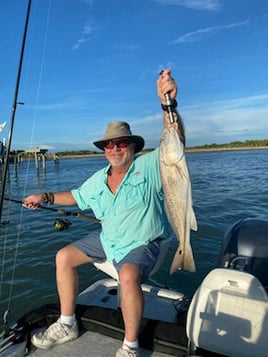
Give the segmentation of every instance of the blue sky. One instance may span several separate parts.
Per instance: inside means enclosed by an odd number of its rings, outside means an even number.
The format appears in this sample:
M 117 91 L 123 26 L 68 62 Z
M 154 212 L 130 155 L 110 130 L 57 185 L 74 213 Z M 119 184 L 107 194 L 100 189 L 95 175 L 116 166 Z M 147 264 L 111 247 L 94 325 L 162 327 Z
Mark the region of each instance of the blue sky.
M 26 104 L 17 106 L 12 143 L 12 149 L 23 149 L 31 147 L 47 148 L 51 151 L 93 149 L 92 141 L 102 137 L 108 122 L 116 120 L 128 121 L 134 133 L 144 136 L 147 149 L 158 145 L 162 127 L 162 114 L 156 92 L 156 80 L 160 70 L 169 66 L 179 86 L 178 100 L 179 108 L 186 128 L 187 146 L 268 138 L 268 2 L 263 0 L 66 0 L 33 0 L 18 100 Z M 0 124 L 7 120 L 7 125 L 0 134 L 0 140 L 8 137 L 12 105 L 27 4 L 26 0 L 0 0 Z

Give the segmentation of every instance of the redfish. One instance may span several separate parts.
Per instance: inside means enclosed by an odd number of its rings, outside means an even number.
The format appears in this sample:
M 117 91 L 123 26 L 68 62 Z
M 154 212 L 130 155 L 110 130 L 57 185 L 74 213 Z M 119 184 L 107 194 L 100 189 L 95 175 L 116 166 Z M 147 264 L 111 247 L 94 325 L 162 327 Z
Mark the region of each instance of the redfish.
M 192 250 L 190 242 L 190 230 L 197 230 L 197 223 L 192 202 L 192 195 L 191 182 L 186 160 L 184 146 L 180 139 L 176 130 L 173 127 L 164 129 L 161 137 L 159 158 L 160 162 L 160 172 L 164 195 L 165 210 L 170 224 L 177 238 L 179 245 L 170 268 L 170 275 L 179 269 L 189 270 L 193 273 L 196 269 Z

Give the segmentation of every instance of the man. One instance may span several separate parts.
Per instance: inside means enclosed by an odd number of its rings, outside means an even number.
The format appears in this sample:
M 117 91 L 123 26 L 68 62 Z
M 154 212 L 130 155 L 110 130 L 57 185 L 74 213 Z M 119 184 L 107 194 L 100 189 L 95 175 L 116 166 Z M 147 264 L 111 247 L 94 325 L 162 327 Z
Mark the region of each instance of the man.
M 103 150 L 109 163 L 107 167 L 98 171 L 92 176 L 80 187 L 71 191 L 51 193 L 42 193 L 29 196 L 25 199 L 23 205 L 28 208 L 33 209 L 44 203 L 70 206 L 78 205 L 81 210 L 91 208 L 97 218 L 101 220 L 102 230 L 101 234 L 92 235 L 65 247 L 58 252 L 56 258 L 56 277 L 61 309 L 61 317 L 44 332 L 33 336 L 32 343 L 39 348 L 48 349 L 55 345 L 69 341 L 78 337 L 78 330 L 75 315 L 75 305 L 78 288 L 78 281 L 76 269 L 81 264 L 104 261 L 106 259 L 113 262 L 119 274 L 121 293 L 121 306 L 125 330 L 125 336 L 122 346 L 116 353 L 116 357 L 139 357 L 138 334 L 143 312 L 143 295 L 140 284 L 147 278 L 155 263 L 159 253 L 159 241 L 168 237 L 169 227 L 164 210 L 163 195 L 159 171 L 158 148 L 147 155 L 134 156 L 144 147 L 144 139 L 137 135 L 132 135 L 129 125 L 124 122 L 112 122 L 108 126 L 103 139 L 93 142 L 97 147 Z M 176 101 L 177 87 L 169 69 L 161 72 L 160 76 L 157 82 L 157 90 L 161 103 L 164 115 L 164 127 L 175 126 L 183 142 L 185 141 L 183 126 L 180 118 L 176 110 Z M 165 93 L 169 93 L 175 123 L 170 125 Z

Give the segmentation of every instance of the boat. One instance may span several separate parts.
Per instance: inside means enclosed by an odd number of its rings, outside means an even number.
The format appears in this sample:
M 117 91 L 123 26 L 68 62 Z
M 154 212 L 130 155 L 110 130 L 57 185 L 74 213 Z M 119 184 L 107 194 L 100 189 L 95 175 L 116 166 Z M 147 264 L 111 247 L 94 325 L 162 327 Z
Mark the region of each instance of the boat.
M 148 357 L 187 356 L 204 356 L 261 357 L 268 356 L 268 273 L 268 221 L 259 219 L 247 218 L 235 223 L 224 237 L 218 264 L 204 279 L 192 297 L 186 297 L 180 292 L 152 285 L 142 284 L 145 301 L 145 309 L 140 330 L 139 341 L 141 349 L 141 356 Z M 38 357 L 79 356 L 97 357 L 114 356 L 117 349 L 121 345 L 124 334 L 123 321 L 120 306 L 120 287 L 117 274 L 109 262 L 95 265 L 110 277 L 95 282 L 78 295 L 76 313 L 80 330 L 80 337 L 74 341 L 46 350 L 36 349 L 31 343 L 31 336 L 58 320 L 60 306 L 56 303 L 42 306 L 27 313 L 10 326 L 8 322 L 8 312 L 3 315 L 4 328 L 1 335 L 0 346 L 0 357 L 22 357 L 26 356 Z M 12 112 L 10 135 L 12 131 L 17 102 L 17 97 L 23 54 L 31 3 L 29 0 L 22 48 Z M 161 246 L 161 253 L 151 275 L 160 268 L 168 246 Z M 1 193 L 5 193 L 6 165 Z M 9 156 L 12 134 L 6 150 Z M 2 210 L 2 196 L 1 198 L 0 218 Z
M 147 357 L 187 356 L 205 356 L 262 357 L 268 355 L 268 342 L 267 338 L 268 328 L 268 278 L 267 274 L 268 260 L 268 221 L 260 219 L 246 218 L 235 223 L 227 232 L 223 240 L 218 265 L 208 273 L 192 297 L 190 298 L 177 291 L 146 284 L 141 285 L 145 298 L 145 309 L 140 332 L 139 340 L 141 348 L 141 356 Z M 80 336 L 77 340 L 55 347 L 50 350 L 40 350 L 31 345 L 31 335 L 53 323 L 59 317 L 59 307 L 56 303 L 43 306 L 28 313 L 22 317 L 12 326 L 6 326 L 3 336 L 0 357 L 20 357 L 28 355 L 33 357 L 82 356 L 114 356 L 116 349 L 120 346 L 124 334 L 122 317 L 120 307 L 120 288 L 116 273 L 109 261 L 95 266 L 111 276 L 95 282 L 78 295 L 76 312 L 80 329 Z M 165 255 L 165 251 L 156 265 L 155 269 L 161 268 L 161 261 Z

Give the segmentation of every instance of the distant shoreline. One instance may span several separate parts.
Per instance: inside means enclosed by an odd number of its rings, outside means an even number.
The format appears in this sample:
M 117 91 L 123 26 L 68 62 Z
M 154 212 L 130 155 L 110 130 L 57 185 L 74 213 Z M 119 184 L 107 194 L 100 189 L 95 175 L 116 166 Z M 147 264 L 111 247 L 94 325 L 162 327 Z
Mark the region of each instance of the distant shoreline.
M 261 150 L 268 150 L 268 146 L 260 146 L 258 147 L 240 147 L 210 148 L 186 148 L 186 153 L 190 153 L 209 152 L 213 152 L 234 151 L 240 151 Z M 61 159 L 67 159 L 86 158 L 90 158 L 105 157 L 104 153 L 93 153 L 91 154 L 84 154 L 78 155 L 80 154 L 74 154 L 58 156 L 60 160 Z M 141 152 L 145 154 L 146 154 L 146 150 L 145 152 Z
M 229 151 L 237 151 L 262 150 L 267 150 L 268 148 L 268 146 L 256 146 L 254 147 L 249 146 L 245 147 L 228 147 L 210 148 L 186 148 L 186 152 L 208 152 Z

